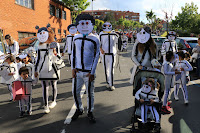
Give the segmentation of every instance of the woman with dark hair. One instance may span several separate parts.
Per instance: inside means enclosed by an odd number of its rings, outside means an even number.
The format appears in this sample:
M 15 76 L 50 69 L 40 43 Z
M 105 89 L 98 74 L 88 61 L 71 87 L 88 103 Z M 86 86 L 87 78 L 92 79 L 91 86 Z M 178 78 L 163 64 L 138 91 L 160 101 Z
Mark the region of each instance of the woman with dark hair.
M 134 45 L 133 44 L 132 56 L 132 60 L 134 64 L 132 72 L 132 74 L 131 78 L 130 83 L 133 84 L 134 77 L 137 70 L 140 69 L 152 68 L 151 61 L 152 60 L 156 58 L 156 45 L 153 40 L 151 36 L 151 31 L 150 27 L 144 27 L 146 28 L 142 28 L 137 34 L 137 39 Z
M 5 40 L 6 48 L 6 52 L 9 54 L 11 54 L 15 56 L 18 55 L 19 51 L 19 46 L 18 42 L 13 39 L 8 33 L 5 37 L 6 42 Z

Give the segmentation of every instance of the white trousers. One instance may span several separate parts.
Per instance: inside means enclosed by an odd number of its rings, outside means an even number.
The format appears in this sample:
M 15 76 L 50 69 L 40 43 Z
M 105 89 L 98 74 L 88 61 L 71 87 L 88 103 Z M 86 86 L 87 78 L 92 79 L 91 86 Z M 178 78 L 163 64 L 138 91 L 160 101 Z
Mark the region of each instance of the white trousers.
M 26 95 L 20 100 L 19 101 L 19 105 L 20 111 L 25 111 L 25 104 L 27 107 L 27 111 L 30 111 L 28 112 L 32 111 L 32 104 L 31 106 L 32 100 L 31 95 Z
M 169 93 L 170 95 L 171 88 L 167 88 L 165 85 L 165 91 L 163 103 L 163 106 L 166 106 L 167 104 Z
M 188 93 L 186 84 L 182 85 L 181 84 L 181 88 L 183 93 L 184 99 L 185 101 L 188 100 Z M 174 90 L 174 96 L 178 96 L 179 89 L 180 85 L 179 83 L 176 83 Z
M 150 110 L 156 123 L 160 123 L 159 116 L 158 111 L 157 113 L 156 107 L 152 106 L 147 106 L 149 105 L 142 104 L 141 107 L 141 113 L 142 123 L 146 123 L 147 121 L 147 111 Z
M 88 112 L 92 112 L 94 109 L 94 81 L 90 82 L 89 81 L 89 77 L 87 77 L 85 76 L 89 73 L 87 72 L 82 72 L 80 71 L 76 73 L 76 78 L 73 78 L 72 88 L 72 92 L 75 102 L 75 104 L 78 110 L 83 111 L 84 109 L 82 104 L 81 95 L 81 91 L 84 84 L 86 86 L 87 96 L 87 108 Z
M 53 97 L 52 95 L 52 101 L 56 101 L 57 95 L 57 80 L 51 80 L 53 81 L 45 80 L 41 80 L 41 82 L 43 89 L 43 99 L 45 106 L 49 106 L 48 105 L 49 92 L 48 94 L 49 87 L 50 83 L 52 88 L 52 93 Z
M 102 59 L 103 64 L 105 73 L 106 81 L 108 85 L 109 83 L 109 86 L 113 86 L 113 80 L 114 72 L 115 60 L 116 56 L 112 55 L 102 55 L 103 58 Z
M 8 84 L 7 87 L 8 85 L 8 90 L 9 90 L 11 97 L 11 101 L 13 98 L 12 87 L 13 86 Z

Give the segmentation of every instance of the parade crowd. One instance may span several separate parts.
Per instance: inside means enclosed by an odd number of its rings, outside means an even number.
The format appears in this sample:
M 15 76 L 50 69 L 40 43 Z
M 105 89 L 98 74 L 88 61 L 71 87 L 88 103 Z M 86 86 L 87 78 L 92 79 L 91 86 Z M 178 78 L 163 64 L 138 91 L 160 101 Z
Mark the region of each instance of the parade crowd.
M 6 50 L 7 54 L 4 61 L 0 66 L 0 74 L 2 78 L 1 83 L 7 84 L 10 95 L 10 101 L 17 100 L 19 101 L 20 118 L 32 114 L 32 108 L 31 104 L 32 98 L 32 88 L 40 79 L 43 90 L 43 94 L 44 112 L 47 113 L 56 106 L 57 90 L 57 82 L 60 78 L 60 70 L 66 66 L 62 58 L 67 52 L 69 63 L 71 64 L 72 78 L 72 93 L 76 107 L 76 111 L 71 120 L 75 120 L 84 113 L 84 110 L 81 99 L 81 91 L 84 84 L 86 86 L 87 100 L 87 116 L 90 122 L 95 123 L 96 121 L 93 111 L 94 111 L 94 83 L 96 75 L 95 73 L 98 62 L 101 60 L 105 73 L 106 87 L 113 92 L 115 90 L 114 81 L 114 67 L 116 63 L 116 58 L 120 51 L 126 51 L 129 40 L 131 43 L 132 33 L 127 37 L 120 33 L 113 31 L 111 22 L 105 22 L 102 27 L 103 31 L 98 34 L 96 33 L 92 33 L 95 22 L 94 18 L 88 14 L 79 14 L 76 19 L 76 23 L 68 26 L 67 29 L 70 34 L 66 36 L 66 41 L 64 49 L 62 53 L 60 53 L 59 44 L 55 42 L 54 33 L 49 24 L 45 27 L 36 26 L 37 31 L 37 38 L 40 42 L 38 47 L 36 59 L 29 53 L 19 52 L 19 43 L 13 39 L 11 35 L 5 35 L 6 45 Z M 189 104 L 187 87 L 186 85 L 190 79 L 189 71 L 193 71 L 193 68 L 189 62 L 190 56 L 188 52 L 183 50 L 179 50 L 175 41 L 176 37 L 176 32 L 172 31 L 168 33 L 167 38 L 162 45 L 161 52 L 164 61 L 157 60 L 157 47 L 151 36 L 151 30 L 148 26 L 137 30 L 137 35 L 135 35 L 135 42 L 133 46 L 131 58 L 134 64 L 130 79 L 130 83 L 134 85 L 135 83 L 135 75 L 141 71 L 150 71 L 156 74 L 161 74 L 165 76 L 164 85 L 164 90 L 160 92 L 162 86 L 158 78 L 152 77 L 140 77 L 140 85 L 134 88 L 134 95 L 140 104 L 142 124 L 143 123 L 144 128 L 147 122 L 147 112 L 150 110 L 155 121 L 154 129 L 159 132 L 160 128 L 160 118 L 159 114 L 170 114 L 170 106 L 169 95 L 172 88 L 174 88 L 174 96 L 175 100 L 179 100 L 178 93 L 180 87 L 183 93 L 185 106 Z M 18 93 L 14 90 L 22 88 L 24 89 L 23 96 L 17 97 Z M 154 103 L 158 103 L 163 101 L 160 112 L 155 108 Z M 51 103 L 49 103 L 49 87 L 52 87 L 52 95 Z M 199 44 L 193 51 L 197 53 L 200 51 Z

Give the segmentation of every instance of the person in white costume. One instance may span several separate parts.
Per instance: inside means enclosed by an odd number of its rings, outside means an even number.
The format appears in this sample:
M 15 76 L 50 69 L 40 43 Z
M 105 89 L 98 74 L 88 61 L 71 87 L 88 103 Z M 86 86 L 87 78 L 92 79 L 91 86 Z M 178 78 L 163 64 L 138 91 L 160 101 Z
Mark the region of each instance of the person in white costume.
M 111 89 L 112 91 L 115 90 L 114 83 L 113 85 L 114 75 L 114 66 L 115 66 L 117 50 L 118 36 L 114 31 L 110 31 L 112 30 L 112 26 L 111 23 L 107 22 L 105 22 L 102 27 L 103 27 L 103 31 L 99 33 L 100 40 L 100 44 L 101 42 L 100 48 L 102 59 L 103 64 L 104 68 L 105 74 L 107 85 L 106 87 Z
M 186 60 L 184 60 L 185 56 L 184 52 L 183 51 L 179 51 L 181 52 L 178 52 L 179 57 L 179 61 L 176 64 L 175 69 L 179 71 L 181 71 L 181 73 L 176 75 L 175 80 L 174 96 L 175 100 L 179 100 L 178 95 L 178 93 L 180 85 L 181 85 L 181 88 L 183 93 L 184 99 L 184 103 L 187 104 L 188 104 L 188 96 L 187 85 L 186 87 L 187 82 L 186 77 L 187 79 L 187 75 L 186 73 L 193 70 L 193 69 L 190 63 Z
M 96 120 L 93 114 L 94 106 L 94 86 L 95 72 L 99 57 L 100 49 L 100 45 L 99 38 L 92 34 L 91 33 L 95 24 L 95 20 L 94 20 L 93 16 L 92 16 L 88 14 L 81 14 L 77 16 L 76 21 L 77 28 L 80 34 L 79 34 L 74 37 L 74 41 L 72 53 L 72 62 L 71 64 L 73 81 L 72 86 L 72 92 L 74 97 L 76 108 L 77 108 L 75 113 L 72 118 L 72 120 L 76 120 L 79 116 L 83 114 L 83 113 L 84 108 L 83 107 L 80 93 L 83 85 L 85 85 L 88 96 L 87 101 L 88 104 L 87 109 L 87 115 L 90 122 L 94 123 L 97 121 Z
M 74 37 L 75 36 L 77 32 L 77 28 L 75 24 L 72 24 L 67 27 L 67 28 L 70 34 L 68 36 L 67 34 L 66 41 L 63 53 L 62 54 L 63 57 L 65 53 L 67 50 L 68 55 L 68 59 L 70 64 L 71 64 L 71 58 L 72 48 Z
M 61 59 L 57 54 L 56 50 L 57 46 L 57 44 L 58 43 L 54 42 L 54 33 L 52 29 L 50 28 L 50 24 L 48 24 L 47 27 L 44 27 L 40 28 L 37 26 L 36 25 L 36 29 L 38 29 L 37 37 L 40 42 L 39 46 L 38 47 L 36 63 L 35 68 L 35 76 L 36 78 L 39 73 L 39 80 L 41 80 L 43 91 L 43 95 L 44 105 L 45 103 L 44 112 L 49 114 L 50 110 L 49 108 L 53 108 L 56 106 L 57 88 L 57 79 L 58 81 L 60 77 L 59 72 L 57 65 L 57 61 Z M 49 84 L 51 84 L 53 97 L 52 98 L 52 102 L 49 106 L 48 102 L 48 98 L 49 96 L 48 92 L 49 88 Z
M 19 46 L 18 42 L 13 39 L 8 33 L 5 37 L 6 42 L 5 40 L 6 52 L 7 54 L 11 54 L 15 56 L 17 56 L 19 53 Z
M 167 38 L 163 43 L 162 46 L 161 50 L 161 54 L 163 57 L 163 62 L 166 61 L 166 52 L 171 51 L 175 54 L 178 52 L 177 44 L 175 40 L 176 38 L 176 32 L 172 31 L 169 31 Z

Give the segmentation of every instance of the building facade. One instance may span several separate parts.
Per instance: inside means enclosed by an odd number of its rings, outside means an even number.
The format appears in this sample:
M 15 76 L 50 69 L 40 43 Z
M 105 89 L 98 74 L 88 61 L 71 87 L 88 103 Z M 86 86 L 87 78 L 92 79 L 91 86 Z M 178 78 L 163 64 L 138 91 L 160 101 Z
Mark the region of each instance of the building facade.
M 83 13 L 88 13 L 94 16 L 96 20 L 97 19 L 103 20 L 105 19 L 107 14 L 109 14 L 113 16 L 114 16 L 115 20 L 117 20 L 123 16 L 123 18 L 125 18 L 129 20 L 130 20 L 138 21 L 139 23 L 140 18 L 140 14 L 138 13 L 133 12 L 129 11 L 122 11 L 106 10 L 92 10 L 94 11 L 90 10 L 87 10 L 82 12 Z
M 67 26 L 72 23 L 71 22 L 71 14 L 69 8 L 66 7 L 63 3 L 58 0 L 1 0 L 0 7 L 0 31 L 3 36 L 7 35 L 5 34 L 10 34 L 15 40 L 19 40 L 25 37 L 32 36 L 36 35 L 37 31 L 35 28 L 36 24 L 40 27 L 44 27 L 49 23 L 53 29 L 55 33 L 57 38 L 61 38 L 66 36 L 68 34 L 67 30 Z

